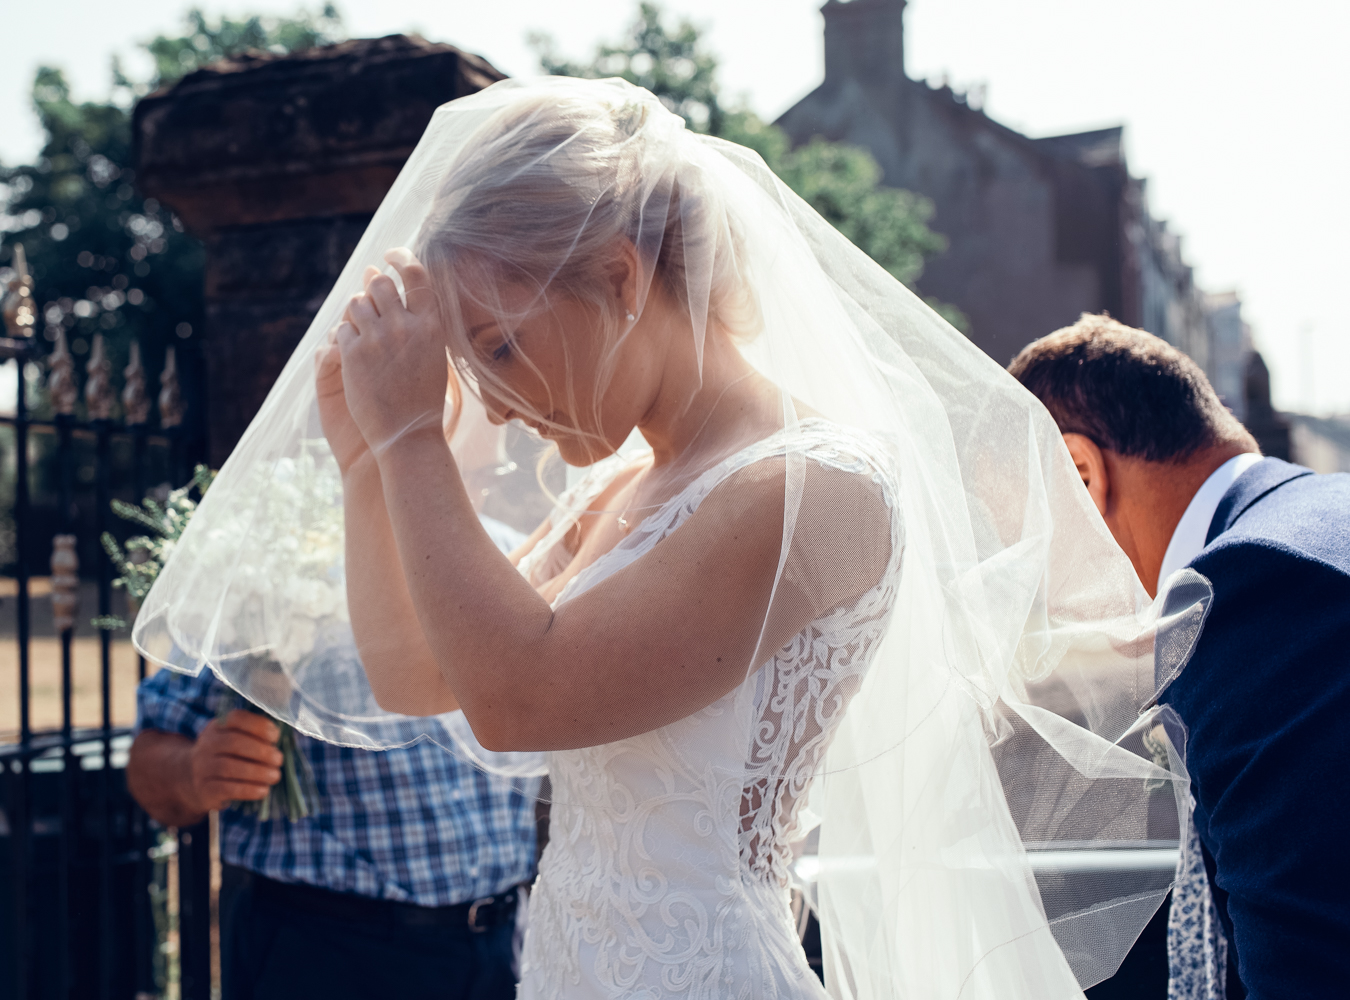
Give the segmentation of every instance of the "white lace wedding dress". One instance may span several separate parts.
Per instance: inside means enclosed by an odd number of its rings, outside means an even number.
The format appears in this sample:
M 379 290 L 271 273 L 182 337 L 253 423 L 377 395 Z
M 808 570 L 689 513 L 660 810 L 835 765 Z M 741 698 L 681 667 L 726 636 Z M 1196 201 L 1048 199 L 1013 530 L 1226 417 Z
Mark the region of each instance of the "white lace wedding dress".
M 794 452 L 829 469 L 866 477 L 878 488 L 892 514 L 891 556 L 884 576 L 855 603 L 818 618 L 733 691 L 698 713 L 661 729 L 614 743 L 548 755 L 553 797 L 549 840 L 530 902 L 519 995 L 523 998 L 795 998 L 827 995 L 804 958 L 790 910 L 789 870 L 795 844 L 805 833 L 799 814 L 815 770 L 868 665 L 893 604 L 902 548 L 894 475 L 866 437 L 814 418 L 757 443 L 708 471 L 635 528 L 630 538 L 570 580 L 554 604 L 561 604 L 639 557 L 685 521 L 719 481 L 754 462 Z M 563 537 L 586 507 L 627 463 L 617 456 L 602 463 L 562 498 L 549 533 L 522 562 L 521 571 L 532 578 L 557 557 Z

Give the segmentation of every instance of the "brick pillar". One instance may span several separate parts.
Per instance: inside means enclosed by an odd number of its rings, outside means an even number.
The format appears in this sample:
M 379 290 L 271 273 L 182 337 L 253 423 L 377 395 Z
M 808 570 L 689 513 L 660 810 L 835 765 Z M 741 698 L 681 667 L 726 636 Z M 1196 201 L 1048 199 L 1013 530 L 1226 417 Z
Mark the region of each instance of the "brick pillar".
M 483 59 L 450 46 L 399 35 L 379 39 L 350 41 L 288 56 L 254 54 L 216 63 L 139 102 L 134 119 L 136 176 L 143 193 L 169 205 L 206 247 L 206 327 L 202 343 L 206 372 L 211 465 L 219 468 L 246 429 L 438 106 L 481 89 L 504 76 Z

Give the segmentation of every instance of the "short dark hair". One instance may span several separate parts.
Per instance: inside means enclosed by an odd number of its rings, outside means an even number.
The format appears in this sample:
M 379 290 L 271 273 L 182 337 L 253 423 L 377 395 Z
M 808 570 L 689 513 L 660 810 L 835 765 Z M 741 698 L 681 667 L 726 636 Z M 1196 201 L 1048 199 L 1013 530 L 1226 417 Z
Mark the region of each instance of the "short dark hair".
M 1256 451 L 1256 441 L 1224 406 L 1196 362 L 1157 336 L 1122 324 L 1105 315 L 1083 314 L 1077 323 L 1030 343 L 1012 361 L 1008 370 L 1047 407 L 1062 433 L 1082 433 L 1103 449 L 1154 462 L 1180 462 L 1209 447 L 1230 443 L 1248 445 Z

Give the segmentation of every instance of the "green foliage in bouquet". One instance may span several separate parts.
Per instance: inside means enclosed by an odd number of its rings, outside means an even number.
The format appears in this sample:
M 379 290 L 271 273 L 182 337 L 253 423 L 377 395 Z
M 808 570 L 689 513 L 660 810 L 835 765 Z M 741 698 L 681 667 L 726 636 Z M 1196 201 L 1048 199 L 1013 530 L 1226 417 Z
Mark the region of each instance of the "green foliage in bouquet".
M 135 536 L 127 540 L 125 547 L 119 545 L 111 533 L 104 532 L 100 541 L 118 573 L 112 586 L 125 589 L 131 602 L 137 607 L 143 601 L 197 508 L 197 502 L 189 496 L 194 488 L 203 496 L 216 475 L 204 465 L 197 465 L 190 483 L 171 492 L 163 502 L 151 497 L 144 498 L 140 507 L 114 498 L 111 505 L 113 512 L 123 519 L 148 529 L 152 534 Z M 126 629 L 130 624 L 115 615 L 93 619 L 93 626 L 103 629 Z
M 148 529 L 151 534 L 130 537 L 123 548 L 108 531 L 102 535 L 102 543 L 118 573 L 112 586 L 124 588 L 134 609 L 143 601 L 181 538 L 198 506 L 191 494 L 194 489 L 204 496 L 217 474 L 204 465 L 197 465 L 190 483 L 169 493 L 164 502 L 147 496 L 139 507 L 120 500 L 112 500 L 112 509 L 119 517 Z M 294 729 L 285 722 L 274 719 L 280 730 L 278 746 L 283 755 L 281 779 L 261 801 L 236 801 L 231 807 L 265 821 L 283 815 L 292 822 L 308 816 L 316 810 L 317 791 L 308 762 L 299 751 Z M 236 692 L 230 691 L 222 698 L 217 717 L 222 719 L 236 708 L 261 714 L 268 714 Z M 93 619 L 94 626 L 103 629 L 126 629 L 130 624 L 114 615 Z

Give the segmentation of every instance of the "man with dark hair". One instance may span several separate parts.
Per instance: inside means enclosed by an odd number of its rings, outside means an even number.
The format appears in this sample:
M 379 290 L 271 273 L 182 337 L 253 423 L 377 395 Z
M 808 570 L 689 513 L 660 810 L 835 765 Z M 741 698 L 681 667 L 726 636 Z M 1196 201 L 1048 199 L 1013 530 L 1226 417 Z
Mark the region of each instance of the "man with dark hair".
M 1186 754 L 1196 807 L 1194 818 L 1218 915 L 1246 995 L 1255 998 L 1332 996 L 1350 989 L 1350 867 L 1344 845 L 1350 810 L 1344 790 L 1350 760 L 1350 475 L 1314 475 L 1311 470 L 1260 455 L 1254 440 L 1226 409 L 1196 364 L 1164 341 L 1101 316 L 1084 316 L 1078 323 L 1030 344 L 1013 360 L 1009 370 L 1049 408 L 1091 496 L 1151 595 L 1177 570 L 1189 565 L 1211 581 L 1215 598 L 1193 658 L 1160 695 L 1188 727 Z

